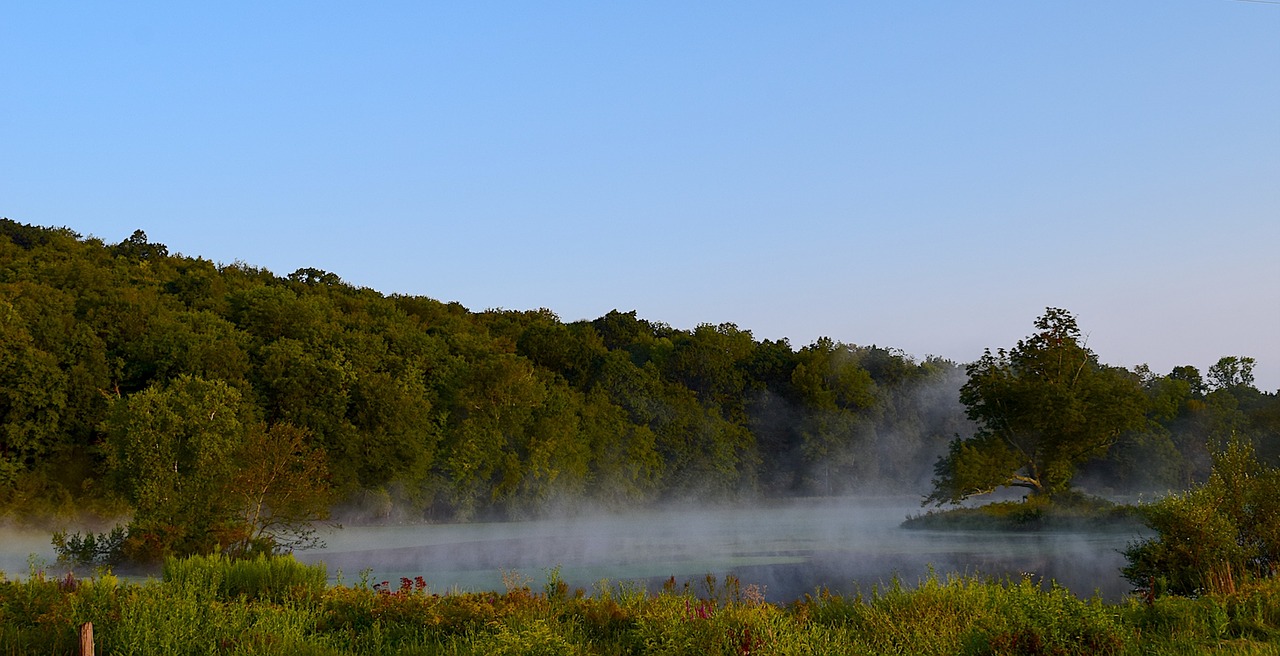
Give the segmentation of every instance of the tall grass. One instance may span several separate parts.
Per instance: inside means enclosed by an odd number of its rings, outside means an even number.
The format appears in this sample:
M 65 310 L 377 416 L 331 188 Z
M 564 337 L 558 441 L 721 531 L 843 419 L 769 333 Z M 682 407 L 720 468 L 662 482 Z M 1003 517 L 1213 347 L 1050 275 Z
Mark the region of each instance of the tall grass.
M 403 579 L 398 586 L 325 586 L 323 567 L 307 566 L 286 557 L 239 561 L 215 556 L 168 561 L 162 579 L 131 585 L 106 574 L 87 580 L 34 575 L 22 581 L 0 581 L 0 654 L 74 653 L 77 626 L 93 621 L 101 654 L 696 654 L 700 655 L 805 654 L 1104 654 L 1280 653 L 1280 581 L 1256 582 L 1231 594 L 1188 599 L 1173 597 L 1109 604 L 1029 580 L 993 581 L 969 577 L 930 577 L 913 586 L 896 584 L 849 598 L 820 591 L 789 604 L 766 603 L 757 590 L 730 577 L 677 586 L 675 582 L 653 595 L 637 584 L 600 582 L 590 591 L 570 590 L 553 570 L 536 592 L 522 577 L 511 576 L 505 592 L 432 594 L 425 581 Z
M 225 600 L 243 597 L 251 601 L 258 600 L 281 602 L 292 599 L 317 598 L 323 593 L 327 583 L 327 571 L 324 564 L 306 565 L 295 560 L 291 555 L 273 556 L 260 555 L 251 559 L 233 559 L 221 553 L 207 556 L 192 556 L 184 558 L 167 558 L 163 566 L 162 575 L 164 581 L 182 587 L 211 592 L 217 597 Z

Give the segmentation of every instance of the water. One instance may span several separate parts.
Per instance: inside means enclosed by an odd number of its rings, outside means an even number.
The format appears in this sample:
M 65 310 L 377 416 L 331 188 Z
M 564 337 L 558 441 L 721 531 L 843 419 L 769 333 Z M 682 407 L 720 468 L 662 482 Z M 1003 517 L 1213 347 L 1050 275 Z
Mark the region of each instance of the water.
M 1039 581 L 1053 579 L 1084 598 L 1097 592 L 1112 602 L 1123 598 L 1129 588 L 1118 572 L 1125 562 L 1120 550 L 1140 536 L 1136 531 L 1054 532 L 935 531 L 900 528 L 901 520 L 920 509 L 915 499 L 865 499 L 792 502 L 752 508 L 658 511 L 520 522 L 359 527 L 324 532 L 327 547 L 298 553 L 299 560 L 326 563 L 332 577 L 340 573 L 347 584 L 358 581 L 366 568 L 371 582 L 389 581 L 394 588 L 402 578 L 424 577 L 431 590 L 503 590 L 502 571 L 519 573 L 537 590 L 554 568 L 570 586 L 591 590 L 598 581 L 639 581 L 652 589 L 668 578 L 699 583 L 709 574 L 721 579 L 727 574 L 736 575 L 743 583 L 763 586 L 768 601 L 787 602 L 822 588 L 843 594 L 868 592 L 897 578 L 905 585 L 912 585 L 933 571 L 1001 577 L 1029 574 Z
M 9 580 L 25 578 L 29 574 L 31 564 L 35 564 L 38 569 L 55 561 L 56 556 L 51 543 L 51 536 L 49 532 L 26 528 L 0 527 L 0 570 Z

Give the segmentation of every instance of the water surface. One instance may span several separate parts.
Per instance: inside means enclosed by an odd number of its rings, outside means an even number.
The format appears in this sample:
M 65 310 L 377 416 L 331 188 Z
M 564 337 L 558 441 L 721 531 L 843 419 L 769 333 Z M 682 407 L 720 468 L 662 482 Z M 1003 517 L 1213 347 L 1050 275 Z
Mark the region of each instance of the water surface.
M 897 579 L 910 586 L 933 571 L 1000 577 L 1030 575 L 1039 580 L 1056 580 L 1083 598 L 1097 592 L 1110 601 L 1120 600 L 1129 590 L 1118 572 L 1124 561 L 1121 550 L 1140 535 L 1135 531 L 1102 530 L 1091 532 L 939 531 L 900 528 L 901 521 L 920 509 L 915 499 L 842 499 L 783 503 L 751 508 L 653 511 L 521 522 L 353 527 L 325 532 L 326 548 L 297 553 L 301 561 L 327 563 L 331 575 L 354 583 L 367 568 L 372 583 L 423 576 L 432 590 L 503 590 L 502 571 L 520 573 L 538 590 L 554 567 L 570 585 L 589 590 L 602 579 L 640 581 L 652 589 L 671 576 L 680 583 L 733 574 L 746 584 L 763 585 L 768 601 L 785 602 L 822 588 L 844 594 L 869 591 Z

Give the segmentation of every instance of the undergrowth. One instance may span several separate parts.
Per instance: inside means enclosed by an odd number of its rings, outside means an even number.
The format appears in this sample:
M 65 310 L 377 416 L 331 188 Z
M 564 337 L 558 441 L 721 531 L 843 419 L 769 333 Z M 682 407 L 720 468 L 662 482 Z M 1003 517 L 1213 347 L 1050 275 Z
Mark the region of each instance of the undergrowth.
M 505 591 L 435 593 L 423 578 L 328 587 L 323 566 L 307 566 L 287 557 L 237 561 L 217 556 L 168 561 L 161 580 L 126 584 L 105 571 L 85 580 L 33 570 L 22 580 L 0 580 L 0 654 L 76 653 L 78 626 L 91 621 L 100 654 L 678 654 L 931 654 L 1006 655 L 1280 653 L 1280 582 L 1255 581 L 1229 595 L 1133 599 L 1119 604 L 1077 598 L 1062 588 L 1027 579 L 1003 581 L 931 576 L 910 587 L 898 583 L 854 597 L 820 591 L 786 604 L 767 602 L 761 590 L 730 577 L 677 584 L 674 578 L 656 594 L 633 582 L 600 582 L 590 590 L 571 590 L 553 569 L 536 591 L 527 578 L 508 572 Z

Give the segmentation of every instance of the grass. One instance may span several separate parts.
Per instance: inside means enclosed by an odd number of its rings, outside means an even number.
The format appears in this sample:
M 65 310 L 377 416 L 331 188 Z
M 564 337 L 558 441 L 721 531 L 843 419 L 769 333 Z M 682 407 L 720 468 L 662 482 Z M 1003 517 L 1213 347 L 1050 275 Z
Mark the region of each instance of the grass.
M 421 578 L 392 584 L 323 585 L 324 567 L 303 565 L 288 557 L 240 561 L 211 557 L 168 561 L 162 579 L 127 584 L 106 573 L 84 580 L 35 572 L 21 581 L 0 581 L 0 654 L 75 653 L 78 625 L 93 621 L 99 654 L 713 654 L 970 654 L 1280 654 L 1280 582 L 1272 580 L 1245 585 L 1231 595 L 1190 599 L 1169 597 L 1112 604 L 1079 598 L 1056 586 L 1044 587 L 1031 580 L 994 581 L 968 577 L 930 577 L 910 588 L 896 583 L 863 596 L 846 597 L 819 591 L 791 603 L 767 603 L 756 588 L 731 577 L 670 585 L 653 595 L 637 584 L 600 582 L 590 591 L 568 589 L 554 570 L 536 591 L 529 580 L 513 573 L 505 577 L 506 591 L 435 594 Z

